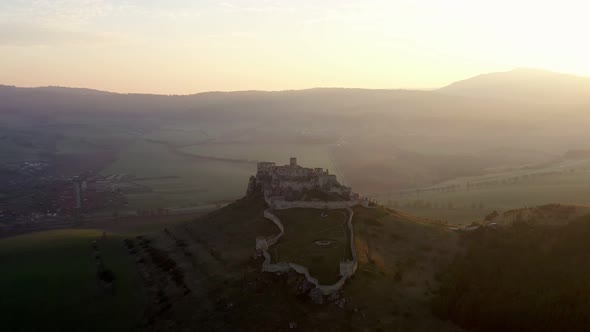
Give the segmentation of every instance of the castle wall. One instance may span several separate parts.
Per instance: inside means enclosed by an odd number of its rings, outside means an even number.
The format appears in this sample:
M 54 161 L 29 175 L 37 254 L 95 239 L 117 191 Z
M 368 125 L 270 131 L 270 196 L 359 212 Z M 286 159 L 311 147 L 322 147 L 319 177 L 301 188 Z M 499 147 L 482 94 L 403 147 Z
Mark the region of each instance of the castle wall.
M 352 223 L 353 213 L 351 207 L 359 205 L 369 207 L 369 201 L 358 198 L 354 200 L 321 202 L 315 201 L 285 201 L 285 197 L 279 195 L 284 194 L 281 189 L 290 188 L 296 191 L 307 189 L 321 188 L 330 192 L 350 195 L 351 189 L 340 185 L 335 175 L 332 175 L 320 168 L 304 168 L 297 165 L 296 160 L 291 159 L 290 165 L 278 166 L 270 162 L 259 162 L 255 184 L 262 186 L 265 200 L 270 208 L 264 211 L 264 217 L 272 221 L 280 230 L 279 234 L 271 238 L 257 237 L 256 242 L 256 249 L 264 255 L 264 261 L 262 265 L 262 272 L 285 272 L 292 270 L 305 276 L 306 280 L 315 286 L 325 295 L 329 294 L 342 288 L 348 278 L 352 277 L 358 268 L 358 260 L 354 245 L 354 232 Z M 307 267 L 290 262 L 284 262 L 272 263 L 272 258 L 268 250 L 269 247 L 277 243 L 284 234 L 284 228 L 279 218 L 273 214 L 271 210 L 282 210 L 292 208 L 335 209 L 346 209 L 348 213 L 347 225 L 349 232 L 350 246 L 352 257 L 351 261 L 340 262 L 340 272 L 341 278 L 333 285 L 321 285 L 317 279 L 311 276 Z
M 305 189 L 313 189 L 319 186 L 318 182 L 312 181 L 308 182 L 288 181 L 283 180 L 279 183 L 279 187 L 284 188 L 290 187 L 290 188 L 294 190 L 301 191 Z
M 271 256 L 268 251 L 268 247 L 276 243 L 284 234 L 284 228 L 279 218 L 268 209 L 264 211 L 264 216 L 276 224 L 280 231 L 278 235 L 268 241 L 268 246 L 261 246 L 261 250 L 265 259 L 262 266 L 262 271 L 275 273 L 280 272 L 287 272 L 292 269 L 296 272 L 305 276 L 306 280 L 312 284 L 322 292 L 322 294 L 326 295 L 339 290 L 343 287 L 347 279 L 351 277 L 355 273 L 358 266 L 358 260 L 354 245 L 354 233 L 352 224 L 352 220 L 354 213 L 349 206 L 343 206 L 347 209 L 348 215 L 347 224 L 350 234 L 349 236 L 350 240 L 351 252 L 353 260 L 340 263 L 340 270 L 341 278 L 335 283 L 331 285 L 321 285 L 318 280 L 310 275 L 308 268 L 301 265 L 290 262 L 271 263 Z M 288 202 L 291 203 L 320 203 L 318 202 Z M 325 208 L 325 204 L 322 206 L 318 205 L 314 208 Z M 324 202 L 327 203 L 345 203 L 343 202 Z M 257 250 L 260 242 L 257 238 Z M 358 200 L 356 206 L 361 203 Z M 343 207 L 335 207 L 336 210 Z
M 268 209 L 264 211 L 264 217 L 271 220 L 279 228 L 280 232 L 279 234 L 272 238 L 268 239 L 267 240 L 268 247 L 269 247 L 275 244 L 284 234 L 284 229 L 283 225 L 278 217 L 273 214 L 268 210 Z
M 349 214 L 349 218 L 347 222 L 347 226 L 349 230 L 350 240 L 351 254 L 353 259 L 352 262 L 352 267 L 350 267 L 351 271 L 350 276 L 356 272 L 358 265 L 358 259 L 354 244 L 354 231 L 352 223 L 352 218 L 354 214 L 354 213 L 350 207 L 347 207 L 346 210 L 347 210 Z M 367 201 L 363 201 L 362 205 L 366 207 L 368 207 L 368 203 Z

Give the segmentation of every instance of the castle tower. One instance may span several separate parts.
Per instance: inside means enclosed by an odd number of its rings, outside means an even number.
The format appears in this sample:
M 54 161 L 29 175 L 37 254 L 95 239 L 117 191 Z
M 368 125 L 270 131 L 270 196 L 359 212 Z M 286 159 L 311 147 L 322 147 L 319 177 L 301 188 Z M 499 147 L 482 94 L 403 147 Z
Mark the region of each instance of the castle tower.
M 293 167 L 297 166 L 297 159 L 298 158 L 292 157 L 290 159 L 290 166 Z

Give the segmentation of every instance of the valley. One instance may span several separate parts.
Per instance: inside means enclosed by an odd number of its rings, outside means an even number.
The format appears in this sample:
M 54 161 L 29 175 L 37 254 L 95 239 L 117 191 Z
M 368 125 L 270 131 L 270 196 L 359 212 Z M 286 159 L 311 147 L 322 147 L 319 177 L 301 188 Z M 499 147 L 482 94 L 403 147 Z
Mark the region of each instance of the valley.
M 587 306 L 582 296 L 588 286 L 574 274 L 576 265 L 583 264 L 590 202 L 590 156 L 585 93 L 575 96 L 576 103 L 549 94 L 536 103 L 499 88 L 525 76 L 539 78 L 539 72 L 517 70 L 470 79 L 433 91 L 346 89 L 335 88 L 279 91 L 210 92 L 184 96 L 125 94 L 66 88 L 21 88 L 0 86 L 0 257 L 8 270 L 0 278 L 0 312 L 9 313 L 11 331 L 78 327 L 87 330 L 193 331 L 243 330 L 248 331 L 314 330 L 439 331 L 550 330 L 567 318 L 567 330 L 584 330 Z M 523 314 L 529 308 L 538 308 L 543 317 Z M 550 79 L 569 81 L 568 77 L 548 73 Z M 283 227 L 278 227 L 269 214 L 276 216 Z M 39 309 L 30 314 L 30 302 Z

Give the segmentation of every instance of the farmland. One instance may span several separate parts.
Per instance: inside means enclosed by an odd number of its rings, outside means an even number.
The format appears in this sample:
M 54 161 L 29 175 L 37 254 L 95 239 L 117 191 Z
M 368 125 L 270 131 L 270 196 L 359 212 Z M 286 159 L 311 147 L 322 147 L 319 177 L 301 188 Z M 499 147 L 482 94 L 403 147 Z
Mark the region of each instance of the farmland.
M 193 159 L 170 151 L 165 145 L 143 141 L 136 141 L 135 143 L 127 147 L 120 152 L 116 161 L 102 171 L 106 174 L 121 173 L 132 174 L 140 178 L 148 178 L 169 177 L 164 179 L 157 179 L 140 182 L 151 188 L 153 192 L 127 195 L 130 209 L 168 207 L 181 207 L 196 206 L 240 197 L 244 193 L 248 178 L 255 170 L 255 165 L 232 163 L 210 160 Z
M 494 173 L 476 177 L 459 178 L 438 184 L 431 188 L 443 188 L 439 190 L 417 190 L 394 194 L 380 194 L 375 196 L 384 204 L 424 217 L 445 220 L 452 224 L 465 223 L 482 220 L 487 214 L 495 210 L 502 211 L 530 206 L 534 206 L 558 202 L 565 204 L 580 205 L 590 205 L 590 169 L 588 169 L 588 159 L 574 163 L 568 162 L 532 170 L 517 170 L 509 172 Z

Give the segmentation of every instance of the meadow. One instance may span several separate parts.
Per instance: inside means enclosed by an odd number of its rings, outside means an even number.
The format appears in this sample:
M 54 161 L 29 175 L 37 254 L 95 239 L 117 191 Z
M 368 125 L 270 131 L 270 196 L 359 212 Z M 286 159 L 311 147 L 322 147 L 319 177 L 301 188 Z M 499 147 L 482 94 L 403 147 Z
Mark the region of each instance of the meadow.
M 151 192 L 125 195 L 129 203 L 128 209 L 132 210 L 149 208 L 172 207 L 180 208 L 205 205 L 214 203 L 232 201 L 243 196 L 250 176 L 256 174 L 256 161 L 268 160 L 277 162 L 277 164 L 286 164 L 292 156 L 297 157 L 300 165 L 310 167 L 321 167 L 329 169 L 332 174 L 336 174 L 342 183 L 346 179 L 339 171 L 330 151 L 331 145 L 272 143 L 254 144 L 240 143 L 200 144 L 177 148 L 170 145 L 138 138 L 120 151 L 116 161 L 105 168 L 103 174 L 125 173 L 134 175 L 139 178 L 162 177 L 170 177 L 165 179 L 156 179 L 138 182 L 149 187 Z M 173 132 L 177 140 L 183 138 L 187 141 L 192 134 L 188 132 Z
M 346 210 L 335 210 L 325 211 L 328 216 L 322 217 L 322 210 L 314 209 L 297 209 L 279 210 L 275 213 L 281 220 L 285 228 L 285 234 L 276 244 L 269 249 L 273 257 L 273 262 L 293 262 L 308 267 L 311 275 L 317 278 L 321 284 L 331 284 L 339 280 L 339 262 L 352 259 L 346 224 L 347 214 Z M 315 244 L 319 240 L 331 241 L 329 245 L 323 246 Z
M 160 177 L 174 177 L 165 179 L 139 182 L 151 188 L 153 192 L 136 194 L 130 194 L 126 196 L 131 210 L 146 208 L 183 207 L 196 206 L 235 199 L 244 195 L 247 185 L 249 176 L 255 173 L 255 164 L 230 163 L 219 161 L 192 158 L 172 152 L 167 146 L 142 140 L 138 140 L 124 148 L 119 154 L 117 160 L 103 170 L 103 174 L 114 174 L 119 173 L 132 174 L 139 178 Z
M 275 162 L 279 165 L 288 164 L 290 157 L 297 157 L 299 165 L 306 167 L 321 167 L 328 170 L 333 174 L 337 175 L 338 179 L 343 181 L 344 177 L 339 170 L 338 166 L 334 160 L 332 150 L 335 145 L 327 144 L 312 144 L 294 143 L 267 142 L 263 143 L 238 143 L 216 144 L 203 144 L 186 147 L 181 150 L 185 152 L 201 156 L 214 157 L 256 162 L 257 161 L 271 161 Z
M 453 190 L 441 192 L 425 191 L 401 194 L 380 194 L 375 196 L 384 204 L 423 217 L 446 221 L 452 224 L 463 224 L 481 220 L 489 213 L 495 210 L 500 212 L 512 209 L 555 203 L 579 205 L 590 205 L 590 170 L 583 168 L 569 170 L 558 173 L 534 176 L 523 177 L 522 173 L 509 173 L 493 177 L 491 175 L 454 180 L 439 185 L 443 186 L 455 184 L 462 187 Z M 485 181 L 491 181 L 496 183 L 476 188 L 466 188 L 467 182 L 475 183 Z M 517 176 L 521 177 L 517 182 L 510 181 Z
M 140 279 L 135 269 L 135 263 L 122 244 L 123 236 L 110 233 L 102 239 L 103 231 L 95 229 L 64 229 L 23 235 L 0 240 L 0 260 L 2 264 L 2 272 L 0 276 L 0 309 L 3 327 L 7 331 L 98 331 L 133 330 L 140 321 L 145 301 Z M 115 278 L 113 290 L 109 291 L 99 287 L 97 280 L 97 269 L 93 256 L 92 241 L 97 240 L 105 267 L 113 271 Z

